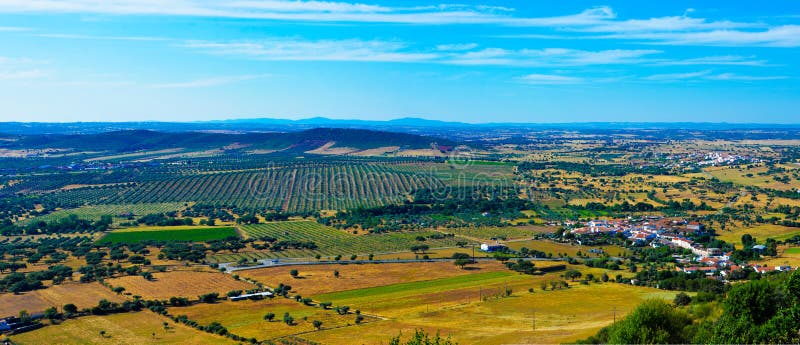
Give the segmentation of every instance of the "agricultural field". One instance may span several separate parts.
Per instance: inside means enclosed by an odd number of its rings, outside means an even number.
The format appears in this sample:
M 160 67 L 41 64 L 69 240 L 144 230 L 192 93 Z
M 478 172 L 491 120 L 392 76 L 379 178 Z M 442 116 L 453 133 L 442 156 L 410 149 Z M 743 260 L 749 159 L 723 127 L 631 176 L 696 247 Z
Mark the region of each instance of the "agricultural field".
M 619 257 L 628 252 L 627 249 L 617 246 L 612 245 L 600 246 L 585 246 L 574 244 L 553 242 L 546 240 L 527 240 L 523 241 L 514 241 L 505 243 L 510 249 L 519 250 L 524 247 L 532 250 L 536 250 L 547 253 L 552 253 L 554 257 L 558 257 L 559 252 L 571 256 L 576 256 L 579 251 L 584 255 L 589 255 L 591 249 L 601 249 L 610 255 Z
M 233 302 L 227 301 L 211 304 L 198 304 L 188 307 L 173 307 L 168 309 L 171 315 L 185 315 L 190 319 L 204 325 L 215 321 L 220 323 L 233 333 L 248 338 L 254 337 L 261 340 L 268 339 L 275 339 L 293 335 L 301 335 L 305 333 L 314 332 L 313 321 L 318 320 L 323 322 L 322 329 L 346 329 L 355 324 L 355 315 L 340 315 L 332 310 L 324 310 L 318 307 L 304 305 L 293 300 L 280 297 L 256 301 L 246 300 Z M 289 313 L 294 319 L 294 325 L 288 325 L 282 321 L 284 313 Z M 264 320 L 263 316 L 268 313 L 275 313 L 275 320 L 271 321 Z
M 750 227 L 738 227 L 728 230 L 722 230 L 718 231 L 718 238 L 730 243 L 736 244 L 741 248 L 741 237 L 745 234 L 749 234 L 761 241 L 771 238 L 778 240 L 784 240 L 800 233 L 800 228 L 769 224 L 762 224 Z
M 443 247 L 454 247 L 458 239 L 453 237 L 433 238 L 426 237 L 442 235 L 440 232 L 430 231 L 397 232 L 382 234 L 370 234 L 356 235 L 311 221 L 290 221 L 240 226 L 242 230 L 248 238 L 274 238 L 278 240 L 289 240 L 312 241 L 320 248 L 313 250 L 289 249 L 276 252 L 266 251 L 214 255 L 211 259 L 217 262 L 235 262 L 242 258 L 306 258 L 313 257 L 318 254 L 327 257 L 339 255 L 362 254 L 376 254 L 389 252 L 408 251 L 411 246 L 423 243 L 432 248 Z M 416 240 L 420 235 L 428 239 L 423 242 Z
M 147 280 L 140 276 L 126 276 L 105 280 L 109 285 L 116 287 L 124 287 L 126 293 L 140 296 L 144 299 L 151 299 L 165 300 L 171 297 L 184 297 L 195 299 L 202 294 L 217 292 L 221 295 L 233 290 L 246 290 L 255 288 L 255 285 L 244 281 L 236 280 L 230 275 L 216 271 L 200 271 L 174 270 L 176 271 L 158 272 L 153 274 L 154 280 Z
M 359 340 L 367 344 L 378 344 L 386 340 L 386 334 L 409 334 L 416 328 L 422 328 L 433 334 L 437 332 L 463 344 L 546 343 L 559 343 L 572 341 L 585 337 L 612 322 L 615 308 L 617 317 L 622 317 L 642 301 L 651 298 L 673 299 L 675 293 L 612 283 L 596 284 L 588 286 L 576 285 L 565 290 L 541 291 L 538 283 L 553 278 L 551 274 L 535 277 L 498 272 L 488 272 L 413 283 L 404 283 L 312 296 L 317 300 L 331 300 L 335 304 L 346 304 L 368 313 L 373 313 L 388 319 L 359 326 Z M 348 344 L 352 334 L 343 330 L 332 330 L 306 334 L 302 338 L 327 344 Z M 510 297 L 501 297 L 500 293 L 508 286 L 513 292 Z M 534 311 L 536 315 L 536 330 L 531 329 Z M 486 300 L 478 299 L 482 293 Z M 535 292 L 526 291 L 530 286 Z
M 248 208 L 275 209 L 292 212 L 311 211 L 322 209 L 342 209 L 382 205 L 403 200 L 407 194 L 416 189 L 441 187 L 445 184 L 437 176 L 418 174 L 395 169 L 393 165 L 367 162 L 352 164 L 313 164 L 280 166 L 244 171 L 219 171 L 189 174 L 160 174 L 158 179 L 148 178 L 138 183 L 134 189 L 128 186 L 110 186 L 102 189 L 80 188 L 60 191 L 51 196 L 64 200 L 72 200 L 76 203 L 103 204 L 180 203 L 189 202 L 230 204 Z
M 505 227 L 470 227 L 448 228 L 441 230 L 444 232 L 453 233 L 461 237 L 485 241 L 493 239 L 509 240 L 514 239 L 529 238 L 535 235 L 545 233 L 550 233 L 554 229 L 541 226 L 507 226 Z
M 145 241 L 168 242 L 172 241 L 201 242 L 224 239 L 230 237 L 238 237 L 236 230 L 232 227 L 155 227 L 151 228 L 134 228 L 114 231 L 107 234 L 97 242 L 102 244 L 115 243 L 133 243 Z
M 115 224 L 122 222 L 128 221 L 127 217 L 120 217 L 120 215 L 132 215 L 135 217 L 140 217 L 147 214 L 162 213 L 181 210 L 186 207 L 184 203 L 179 202 L 173 203 L 151 203 L 129 204 L 96 205 L 84 206 L 78 208 L 59 210 L 49 214 L 29 219 L 22 222 L 24 224 L 33 221 L 42 221 L 49 222 L 58 220 L 74 214 L 80 218 L 94 221 L 99 220 L 101 216 L 108 215 L 112 216 Z
M 59 308 L 65 304 L 71 303 L 76 305 L 79 308 L 88 308 L 97 305 L 98 301 L 104 299 L 115 302 L 120 302 L 124 300 L 122 296 L 117 295 L 108 288 L 98 283 L 75 283 L 70 282 L 59 285 L 56 285 L 43 289 L 25 292 L 18 295 L 10 293 L 4 293 L 0 294 L 0 315 L 4 316 L 17 315 L 22 309 L 32 313 L 42 312 L 46 309 L 54 306 Z
M 57 325 L 48 326 L 34 331 L 11 336 L 11 340 L 20 345 L 55 344 L 71 345 L 76 344 L 128 344 L 132 345 L 147 344 L 234 344 L 238 343 L 224 337 L 210 334 L 172 321 L 149 311 L 98 316 L 90 316 L 67 320 Z M 168 322 L 168 329 L 164 329 L 163 322 Z
M 293 291 L 305 295 L 313 295 L 340 291 L 361 289 L 371 287 L 459 276 L 465 276 L 480 272 L 487 272 L 508 271 L 503 265 L 496 261 L 481 261 L 465 269 L 461 269 L 450 262 L 438 262 L 421 264 L 411 263 L 359 264 L 303 266 L 294 266 L 254 269 L 237 272 L 240 276 L 253 279 L 271 286 L 276 286 L 281 283 L 292 286 Z M 289 272 L 296 268 L 299 272 L 298 278 L 293 278 Z M 339 277 L 334 277 L 334 271 L 339 271 Z

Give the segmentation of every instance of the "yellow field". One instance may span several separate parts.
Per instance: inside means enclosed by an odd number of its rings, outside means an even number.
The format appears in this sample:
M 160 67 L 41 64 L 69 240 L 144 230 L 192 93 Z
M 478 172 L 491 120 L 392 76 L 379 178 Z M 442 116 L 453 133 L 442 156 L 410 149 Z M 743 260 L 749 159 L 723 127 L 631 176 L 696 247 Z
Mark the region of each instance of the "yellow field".
M 454 291 L 439 295 L 424 295 L 416 299 L 415 306 L 411 305 L 399 312 L 392 311 L 389 319 L 358 326 L 356 344 L 385 344 L 389 337 L 402 333 L 409 334 L 416 328 L 426 329 L 430 333 L 440 332 L 443 336 L 450 335 L 460 344 L 564 343 L 587 337 L 613 321 L 615 307 L 617 319 L 621 318 L 641 302 L 649 298 L 674 299 L 674 292 L 609 283 L 586 286 L 576 285 L 566 290 L 527 292 L 514 284 L 514 294 L 509 298 L 492 299 L 482 302 L 457 301 L 439 302 L 437 298 L 444 300 Z M 302 338 L 326 344 L 354 344 L 354 329 L 347 328 L 321 331 L 303 335 Z M 534 311 L 536 320 L 536 331 L 532 330 Z
M 530 249 L 533 249 L 547 253 L 552 253 L 554 257 L 558 257 L 558 253 L 564 253 L 570 256 L 576 256 L 578 251 L 580 251 L 585 255 L 589 255 L 589 249 L 602 249 L 611 256 L 620 256 L 628 251 L 624 248 L 613 246 L 582 246 L 558 243 L 546 240 L 528 240 L 526 241 L 520 241 L 508 242 L 504 243 L 511 249 L 518 250 L 523 247 Z
M 153 273 L 155 280 L 149 281 L 140 276 L 128 276 L 105 280 L 113 286 L 121 286 L 133 295 L 138 295 L 145 299 L 167 299 L 174 296 L 195 299 L 199 295 L 207 293 L 217 292 L 222 295 L 232 290 L 245 290 L 255 288 L 253 284 L 233 279 L 231 275 L 219 272 L 177 271 L 170 271 L 161 273 Z
M 0 294 L 0 316 L 6 316 L 17 315 L 21 310 L 25 310 L 30 313 L 41 312 L 50 307 L 55 306 L 60 310 L 63 305 L 70 303 L 74 304 L 80 309 L 95 306 L 101 299 L 105 299 L 116 302 L 121 302 L 125 299 L 96 282 L 87 284 L 75 283 L 67 283 L 33 291 L 26 292 L 19 295 L 8 293 Z
M 750 234 L 758 240 L 763 241 L 769 238 L 773 238 L 777 240 L 782 240 L 790 237 L 796 234 L 800 234 L 800 228 L 787 227 L 782 225 L 763 224 L 753 227 L 741 227 L 729 230 L 718 230 L 718 238 L 727 242 L 737 244 L 739 249 L 741 249 L 741 236 L 745 234 Z
M 228 301 L 212 304 L 198 304 L 188 307 L 175 307 L 168 309 L 171 315 L 187 315 L 189 319 L 194 320 L 203 325 L 216 321 L 220 323 L 233 333 L 248 338 L 254 337 L 261 340 L 314 331 L 313 320 L 323 321 L 323 330 L 335 327 L 343 327 L 354 324 L 355 315 L 340 315 L 332 310 L 325 310 L 321 308 L 304 305 L 294 300 L 281 297 L 276 298 L 257 301 L 248 300 L 233 302 Z M 287 311 L 294 319 L 295 324 L 290 326 L 282 321 L 283 316 Z M 275 319 L 271 322 L 264 320 L 263 316 L 270 312 L 275 314 Z M 352 334 L 356 337 L 357 333 Z
M 455 266 L 452 262 L 418 263 L 343 265 L 326 265 L 279 267 L 240 271 L 239 276 L 250 278 L 270 286 L 276 286 L 280 283 L 292 286 L 293 290 L 303 295 L 309 295 L 378 286 L 473 274 L 479 272 L 489 272 L 507 270 L 502 264 L 496 261 L 490 261 L 472 265 L 468 271 Z M 300 279 L 292 278 L 289 272 L 293 269 L 298 269 Z M 338 270 L 340 274 L 339 278 L 334 278 L 334 270 Z
M 52 325 L 33 331 L 12 336 L 11 338 L 15 343 L 24 345 L 43 344 L 128 344 L 136 345 L 143 344 L 237 344 L 227 338 L 210 334 L 173 322 L 169 319 L 148 311 L 141 312 L 117 314 L 104 316 L 90 316 L 67 320 L 59 325 Z M 162 322 L 169 322 L 169 328 L 165 330 Z M 106 331 L 105 337 L 100 335 L 100 331 Z

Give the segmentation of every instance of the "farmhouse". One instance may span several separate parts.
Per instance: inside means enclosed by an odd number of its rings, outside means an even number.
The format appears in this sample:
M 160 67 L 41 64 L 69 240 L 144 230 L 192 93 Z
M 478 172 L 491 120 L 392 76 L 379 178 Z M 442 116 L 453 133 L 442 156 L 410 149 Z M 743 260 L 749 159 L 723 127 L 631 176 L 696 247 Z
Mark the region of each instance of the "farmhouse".
M 498 243 L 492 244 L 482 243 L 480 247 L 481 250 L 487 252 L 494 252 L 503 250 L 507 248 L 506 246 Z
M 231 301 L 238 301 L 248 299 L 262 299 L 266 297 L 272 297 L 274 293 L 270 292 L 266 291 L 267 292 L 259 292 L 247 294 L 241 294 L 243 295 L 229 297 L 230 302 Z

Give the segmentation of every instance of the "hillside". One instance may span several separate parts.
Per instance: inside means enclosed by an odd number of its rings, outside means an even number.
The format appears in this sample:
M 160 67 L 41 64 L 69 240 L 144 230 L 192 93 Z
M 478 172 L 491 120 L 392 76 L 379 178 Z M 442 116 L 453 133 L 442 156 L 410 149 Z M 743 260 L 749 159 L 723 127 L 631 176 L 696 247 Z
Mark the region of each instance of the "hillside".
M 310 151 L 326 145 L 339 148 L 348 148 L 358 150 L 364 150 L 385 147 L 398 147 L 412 149 L 423 149 L 430 148 L 432 143 L 443 145 L 454 145 L 448 140 L 412 134 L 356 129 L 326 128 L 317 128 L 298 132 L 278 133 L 248 133 L 186 132 L 171 133 L 146 130 L 126 130 L 92 134 L 49 134 L 10 136 L 0 144 L 0 148 L 11 150 L 27 150 L 58 149 L 77 152 L 88 151 L 100 151 L 122 153 L 149 150 L 173 149 L 200 150 L 223 149 L 227 150 L 244 149 Z

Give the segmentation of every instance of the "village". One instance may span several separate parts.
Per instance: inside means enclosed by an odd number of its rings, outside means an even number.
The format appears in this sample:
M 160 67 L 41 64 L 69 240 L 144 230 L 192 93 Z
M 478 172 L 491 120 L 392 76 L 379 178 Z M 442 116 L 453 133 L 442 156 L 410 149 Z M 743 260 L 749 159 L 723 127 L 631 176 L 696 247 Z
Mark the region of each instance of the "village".
M 790 271 L 796 269 L 790 266 L 771 266 L 754 263 L 737 263 L 732 260 L 733 251 L 724 251 L 719 248 L 709 248 L 692 240 L 694 236 L 701 235 L 705 230 L 704 226 L 698 222 L 677 218 L 651 216 L 638 219 L 633 218 L 606 220 L 592 220 L 582 224 L 573 222 L 566 223 L 567 227 L 571 228 L 570 233 L 576 236 L 578 244 L 582 244 L 581 238 L 602 235 L 613 235 L 620 234 L 637 246 L 649 246 L 655 248 L 665 246 L 675 249 L 682 248 L 692 253 L 683 255 L 677 254 L 672 255 L 677 264 L 675 269 L 686 273 L 703 272 L 708 276 L 715 279 L 727 280 L 731 273 L 748 267 L 757 273 L 762 274 L 773 271 Z M 761 244 L 755 244 L 750 249 L 758 253 L 762 253 L 768 248 Z

